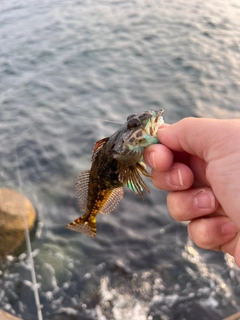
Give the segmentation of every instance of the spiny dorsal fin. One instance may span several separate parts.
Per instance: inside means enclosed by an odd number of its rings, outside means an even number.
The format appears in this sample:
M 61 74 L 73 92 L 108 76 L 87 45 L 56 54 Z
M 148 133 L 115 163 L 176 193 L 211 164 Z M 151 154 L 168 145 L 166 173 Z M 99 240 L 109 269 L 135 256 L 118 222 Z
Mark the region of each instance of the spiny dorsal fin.
M 123 194 L 124 192 L 122 187 L 114 189 L 113 189 L 111 193 L 103 207 L 100 211 L 101 214 L 108 214 L 114 210 L 117 207 L 123 196 Z
M 109 139 L 109 137 L 105 137 L 107 138 L 104 138 L 96 142 L 93 149 L 92 157 L 92 161 L 93 161 L 96 155 L 99 151 L 105 144 Z
M 76 178 L 75 185 L 76 195 L 77 201 L 81 211 L 86 211 L 87 206 L 88 192 L 89 182 L 90 170 L 86 170 L 86 171 L 81 172 L 79 176 Z

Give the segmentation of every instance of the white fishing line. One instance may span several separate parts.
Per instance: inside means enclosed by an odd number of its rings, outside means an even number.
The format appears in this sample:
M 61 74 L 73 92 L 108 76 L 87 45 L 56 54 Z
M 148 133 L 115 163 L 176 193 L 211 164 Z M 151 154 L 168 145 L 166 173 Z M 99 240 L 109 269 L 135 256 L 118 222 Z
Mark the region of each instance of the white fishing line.
M 87 117 L 84 117 L 76 115 L 72 116 L 74 117 L 78 117 L 76 118 L 84 119 L 89 121 L 93 121 L 106 122 L 120 124 L 121 124 L 122 126 L 123 122 L 119 122 L 110 120 L 99 119 L 90 117 L 91 116 Z
M 30 267 L 31 271 L 32 284 L 34 295 L 37 312 L 37 314 L 38 320 L 43 320 L 40 301 L 38 289 L 38 284 L 37 284 L 35 268 L 34 263 L 32 250 L 31 245 L 30 236 L 27 223 L 26 212 L 23 196 L 22 195 L 22 204 L 20 210 L 21 211 L 24 223 L 25 231 L 25 237 L 29 261 L 31 268 Z M 19 187 L 19 192 L 23 195 L 22 180 L 19 167 L 19 159 L 17 151 L 16 142 L 15 145 L 16 165 L 17 178 Z

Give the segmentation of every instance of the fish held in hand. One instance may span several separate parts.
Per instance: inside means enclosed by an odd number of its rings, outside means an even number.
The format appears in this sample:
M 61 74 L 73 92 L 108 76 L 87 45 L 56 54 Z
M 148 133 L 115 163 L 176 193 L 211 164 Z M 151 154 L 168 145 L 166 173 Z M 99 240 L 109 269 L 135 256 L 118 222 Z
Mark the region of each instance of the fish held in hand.
M 164 122 L 162 115 L 164 111 L 161 109 L 157 111 L 146 111 L 128 116 L 126 123 L 111 136 L 97 141 L 94 147 L 92 155 L 92 165 L 90 170 L 84 171 L 80 174 L 76 180 L 76 194 L 79 206 L 81 211 L 85 211 L 85 214 L 68 224 L 66 227 L 75 231 L 81 232 L 92 237 L 96 237 L 96 217 L 98 213 L 107 214 L 111 212 L 117 207 L 123 196 L 123 186 L 125 185 L 135 193 L 143 196 L 143 189 L 149 192 L 148 188 L 142 179 L 141 174 L 147 177 L 151 177 L 146 169 L 142 159 L 144 148 L 150 145 L 158 143 L 157 134 L 158 129 Z

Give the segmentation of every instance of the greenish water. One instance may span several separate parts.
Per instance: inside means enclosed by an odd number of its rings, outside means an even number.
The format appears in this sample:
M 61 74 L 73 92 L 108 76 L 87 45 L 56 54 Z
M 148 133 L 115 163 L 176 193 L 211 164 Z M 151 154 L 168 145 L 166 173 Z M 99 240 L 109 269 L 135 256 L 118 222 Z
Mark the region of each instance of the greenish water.
M 126 190 L 124 198 L 117 209 L 109 215 L 98 217 L 98 234 L 96 240 L 64 229 L 66 224 L 78 217 L 79 212 L 74 194 L 74 180 L 81 171 L 89 168 L 94 141 L 112 134 L 130 113 L 163 108 L 165 121 L 171 123 L 188 116 L 227 118 L 240 117 L 240 6 L 238 0 L 224 1 L 134 1 L 40 1 L 9 0 L 0 2 L 0 168 L 1 186 L 21 190 L 32 201 L 38 212 L 38 231 L 32 242 L 33 253 L 43 318 L 47 320 L 74 319 L 124 320 L 191 319 L 216 319 L 223 318 L 239 310 L 239 286 L 240 272 L 229 258 L 220 253 L 209 252 L 196 248 L 188 239 L 185 225 L 177 223 L 170 218 L 166 206 L 166 193 L 155 189 L 148 180 L 150 195 L 146 194 L 144 202 L 138 197 Z M 24 251 L 20 256 L 9 258 L 0 265 L 0 308 L 17 315 L 25 320 L 36 320 L 37 316 L 30 271 L 31 267 Z

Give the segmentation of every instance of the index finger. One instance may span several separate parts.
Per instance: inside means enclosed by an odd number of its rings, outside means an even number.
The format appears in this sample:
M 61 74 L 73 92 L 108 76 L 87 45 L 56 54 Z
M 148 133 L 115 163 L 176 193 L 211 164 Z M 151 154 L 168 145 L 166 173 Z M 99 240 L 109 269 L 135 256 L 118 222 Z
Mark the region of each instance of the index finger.
M 149 166 L 157 171 L 163 172 L 168 170 L 172 165 L 174 156 L 171 150 L 165 146 L 161 144 L 155 144 L 145 148 L 144 153 L 144 160 L 148 166 Z

